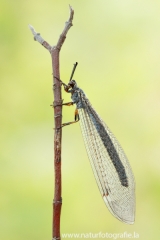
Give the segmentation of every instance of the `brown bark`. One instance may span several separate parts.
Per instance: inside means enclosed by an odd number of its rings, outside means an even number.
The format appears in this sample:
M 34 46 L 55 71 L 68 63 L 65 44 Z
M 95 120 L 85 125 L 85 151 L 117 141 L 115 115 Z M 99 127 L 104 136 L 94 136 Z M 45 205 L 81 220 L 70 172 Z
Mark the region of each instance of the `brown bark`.
M 61 87 L 61 83 L 55 78 L 54 77 L 55 76 L 60 79 L 59 62 L 59 53 L 64 42 L 66 38 L 66 35 L 68 31 L 72 25 L 73 15 L 74 15 L 74 11 L 71 6 L 69 6 L 70 10 L 70 15 L 69 19 L 65 24 L 64 30 L 62 32 L 60 36 L 56 45 L 57 46 L 51 47 L 51 46 L 48 42 L 43 39 L 39 33 L 38 34 L 30 24 L 29 27 L 32 32 L 34 36 L 34 40 L 35 40 L 42 44 L 51 54 L 52 62 L 53 76 L 53 85 L 54 103 L 53 101 L 54 113 L 55 128 L 54 139 L 54 163 L 55 181 L 53 206 L 53 213 L 52 234 L 52 240 L 54 239 L 56 240 L 60 239 L 60 224 L 61 208 L 62 204 L 61 189 L 61 150 L 62 130 L 61 126 L 62 122 L 62 108 Z

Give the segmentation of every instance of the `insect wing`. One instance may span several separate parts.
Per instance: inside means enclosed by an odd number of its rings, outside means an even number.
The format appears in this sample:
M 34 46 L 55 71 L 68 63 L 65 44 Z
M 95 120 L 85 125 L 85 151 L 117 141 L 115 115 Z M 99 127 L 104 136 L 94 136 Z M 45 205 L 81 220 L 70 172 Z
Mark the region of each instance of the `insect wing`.
M 123 150 L 118 142 L 115 137 L 93 108 L 88 100 L 84 103 L 86 107 L 78 109 L 79 114 L 80 118 L 80 122 L 82 133 L 89 158 L 93 171 L 94 175 L 100 191 L 105 203 L 112 214 L 118 219 L 128 224 L 134 224 L 135 206 L 135 183 L 133 174 L 128 160 Z

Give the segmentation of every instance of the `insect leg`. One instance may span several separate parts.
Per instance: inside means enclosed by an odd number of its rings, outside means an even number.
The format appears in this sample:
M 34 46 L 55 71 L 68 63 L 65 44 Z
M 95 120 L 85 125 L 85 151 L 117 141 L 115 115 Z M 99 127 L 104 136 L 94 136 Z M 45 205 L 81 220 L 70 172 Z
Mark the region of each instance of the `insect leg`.
M 73 102 L 66 102 L 68 103 L 64 103 L 61 105 L 67 106 L 71 106 L 75 103 Z
M 78 109 L 76 107 L 75 114 L 75 121 L 70 122 L 66 123 L 64 123 L 60 126 L 62 127 L 75 123 L 79 121 L 80 120 L 78 112 Z
M 71 106 L 75 103 L 74 102 L 70 102 L 64 103 L 60 102 L 62 103 L 56 102 L 55 102 L 49 106 L 54 107 L 61 106 L 65 105 L 63 106 Z

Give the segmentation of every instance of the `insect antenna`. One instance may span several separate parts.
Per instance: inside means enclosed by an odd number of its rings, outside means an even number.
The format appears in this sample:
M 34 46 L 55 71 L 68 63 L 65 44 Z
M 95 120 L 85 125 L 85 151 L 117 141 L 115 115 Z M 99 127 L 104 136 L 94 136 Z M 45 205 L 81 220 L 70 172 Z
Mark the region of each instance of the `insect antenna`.
M 70 77 L 70 81 L 71 81 L 74 74 L 76 68 L 78 64 L 78 62 L 76 62 L 73 67 L 73 69 Z

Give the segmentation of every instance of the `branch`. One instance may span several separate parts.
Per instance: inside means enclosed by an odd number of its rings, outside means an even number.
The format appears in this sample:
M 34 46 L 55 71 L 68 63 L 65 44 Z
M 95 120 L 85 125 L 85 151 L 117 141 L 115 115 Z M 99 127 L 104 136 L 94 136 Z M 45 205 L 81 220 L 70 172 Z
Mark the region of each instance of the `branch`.
M 52 60 L 53 78 L 53 88 L 54 100 L 53 104 L 54 110 L 55 128 L 54 139 L 54 163 L 55 179 L 54 183 L 55 183 L 54 193 L 53 208 L 53 219 L 52 236 L 52 240 L 56 239 L 59 240 L 60 238 L 60 218 L 62 201 L 61 192 L 61 151 L 62 129 L 61 127 L 62 123 L 62 101 L 63 101 L 61 97 L 61 82 L 56 79 L 60 79 L 59 66 L 59 53 L 64 42 L 68 31 L 72 25 L 73 15 L 74 17 L 74 11 L 71 6 L 69 6 L 70 12 L 69 20 L 65 23 L 65 26 L 60 36 L 56 45 L 57 46 L 51 47 L 51 46 L 48 42 L 43 39 L 40 34 L 36 32 L 34 28 L 30 25 L 29 26 L 29 27 L 31 31 L 34 36 L 34 40 L 38 41 L 41 44 L 50 52 Z M 53 77 L 56 76 L 56 78 Z
M 64 41 L 65 41 L 66 35 L 71 26 L 73 25 L 72 22 L 74 14 L 74 11 L 70 5 L 69 6 L 70 12 L 70 16 L 68 20 L 65 24 L 65 27 L 61 35 L 60 36 L 60 37 L 57 43 L 56 47 L 60 49 L 58 50 L 60 50 L 62 46 Z
M 30 25 L 28 25 L 34 37 L 34 40 L 37 41 L 45 47 L 45 48 L 49 50 L 50 53 L 52 48 L 49 43 L 44 40 L 41 36 L 39 32 L 38 34 L 33 27 L 33 26 L 29 24 Z

